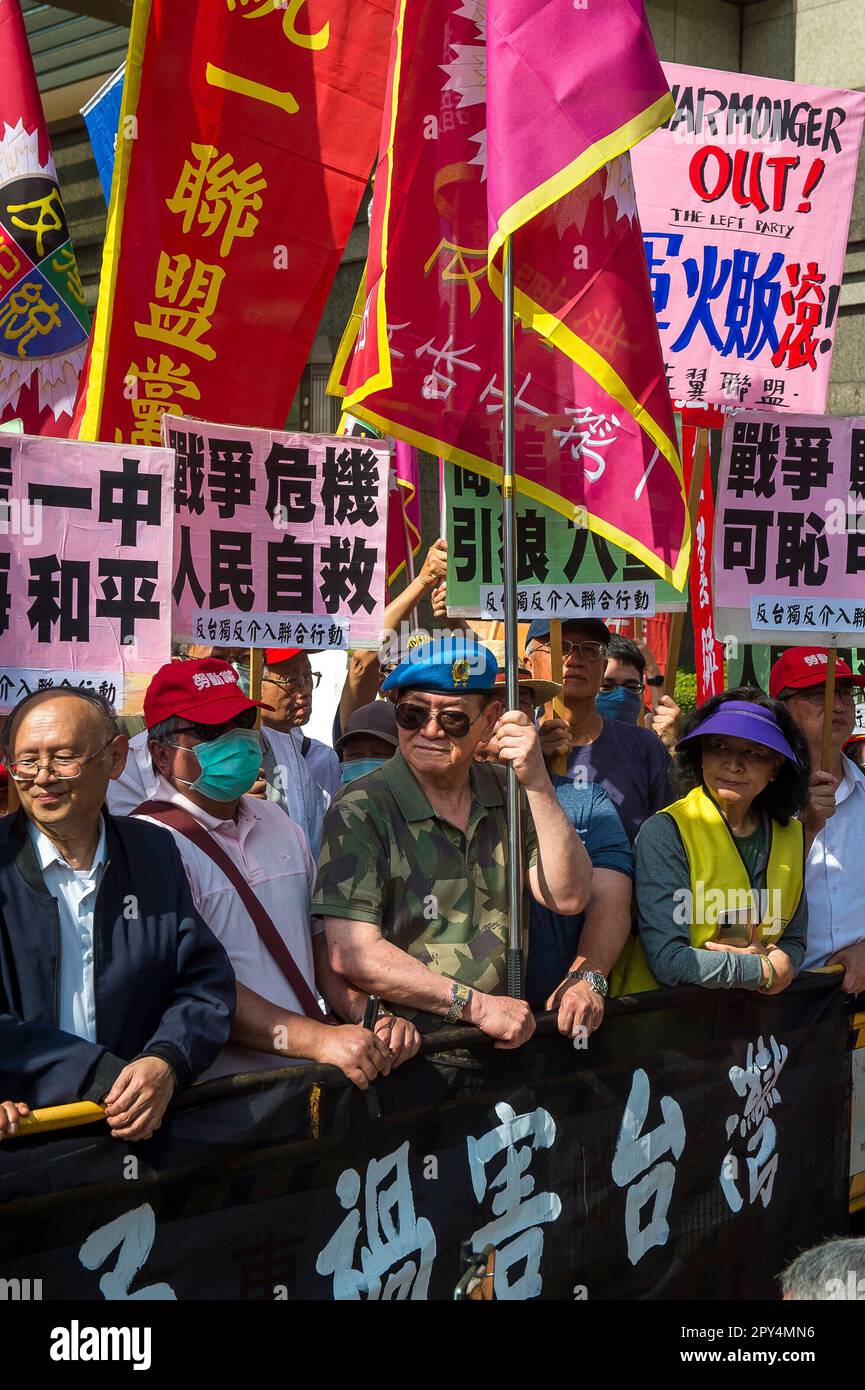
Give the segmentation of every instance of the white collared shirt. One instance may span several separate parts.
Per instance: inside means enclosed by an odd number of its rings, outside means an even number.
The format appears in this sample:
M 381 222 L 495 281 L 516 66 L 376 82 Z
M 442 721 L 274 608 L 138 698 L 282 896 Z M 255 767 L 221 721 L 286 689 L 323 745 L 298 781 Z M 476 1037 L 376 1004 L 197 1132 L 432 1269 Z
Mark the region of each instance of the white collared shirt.
M 241 798 L 236 820 L 221 820 L 208 814 L 160 777 L 153 798 L 183 808 L 211 835 L 236 866 L 276 926 L 305 981 L 316 996 L 310 916 L 311 896 L 315 881 L 315 868 L 304 833 L 279 807 L 269 801 L 248 797 Z M 226 950 L 238 981 L 281 1008 L 300 1014 L 304 1012 L 292 987 L 259 936 L 254 923 L 231 883 L 213 860 L 182 833 L 165 827 L 174 836 L 198 911 Z M 200 1080 L 227 1074 L 287 1065 L 287 1059 L 229 1043 Z
M 107 858 L 105 821 L 100 815 L 100 833 L 92 865 L 86 870 L 74 870 L 48 837 L 29 820 L 28 830 L 47 890 L 58 903 L 60 922 L 59 970 L 60 974 L 58 1028 L 92 1042 L 96 1042 L 94 909 Z
M 805 884 L 808 904 L 807 946 L 803 966 L 809 968 L 825 965 L 835 953 L 865 938 L 865 896 L 860 868 L 865 847 L 865 773 L 842 753 L 843 778 L 835 793 L 836 810 L 814 840 L 806 860 Z

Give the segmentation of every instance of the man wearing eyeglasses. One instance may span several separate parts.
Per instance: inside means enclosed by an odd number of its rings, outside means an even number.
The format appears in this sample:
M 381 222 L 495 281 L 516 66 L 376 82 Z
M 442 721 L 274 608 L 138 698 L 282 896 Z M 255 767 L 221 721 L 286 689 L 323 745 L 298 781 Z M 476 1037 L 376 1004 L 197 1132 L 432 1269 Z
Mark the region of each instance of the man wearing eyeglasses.
M 642 822 L 673 800 L 670 784 L 671 760 L 660 739 L 650 730 L 605 716 L 595 703 L 606 674 L 611 634 L 604 623 L 596 618 L 562 624 L 563 678 L 566 718 L 545 721 L 540 730 L 542 748 L 548 764 L 565 755 L 568 776 L 584 785 L 587 781 L 600 784 L 612 800 L 632 846 Z M 529 628 L 526 641 L 526 661 L 533 677 L 551 679 L 550 621 L 536 620 Z
M 821 770 L 825 696 L 828 650 L 814 647 L 796 647 L 786 650 L 772 666 L 769 684 L 770 695 L 783 701 L 807 741 L 812 762 L 811 800 L 803 815 L 806 849 L 805 887 L 808 905 L 808 933 L 803 968 L 841 963 L 845 970 L 842 988 L 851 994 L 865 990 L 865 902 L 860 867 L 865 849 L 865 774 L 842 750 L 854 727 L 855 701 L 865 683 L 865 676 L 855 674 L 846 662 L 837 658 L 829 770 Z
M 267 648 L 265 652 L 265 666 L 262 684 L 262 696 L 266 706 L 271 706 L 263 715 L 263 722 L 273 736 L 270 740 L 277 755 L 281 743 L 289 739 L 297 753 L 303 757 L 314 781 L 322 791 L 325 809 L 342 785 L 341 769 L 338 756 L 331 747 L 302 733 L 302 727 L 311 717 L 313 693 L 320 683 L 321 674 L 313 671 L 308 654 L 300 649 Z
M 107 785 L 123 768 L 127 746 L 110 706 L 92 690 L 40 691 L 17 704 L 3 729 L 3 753 L 20 797 L 20 811 L 0 821 L 0 1096 L 13 1095 L 33 1107 L 87 1100 L 104 1102 L 111 1135 L 126 1142 L 146 1139 L 157 1129 L 175 1088 L 186 1086 L 208 1067 L 226 1042 L 235 1004 L 234 978 L 226 954 L 195 910 L 183 868 L 169 836 L 155 827 L 109 815 L 104 808 Z
M 497 663 L 491 651 L 473 640 L 450 637 L 420 646 L 387 677 L 383 689 L 395 692 L 399 750 L 387 763 L 343 791 L 326 814 L 313 911 L 324 918 L 332 966 L 339 974 L 414 1018 L 421 1031 L 461 1020 L 475 1025 L 501 1048 L 516 1048 L 530 1037 L 535 1025 L 528 1004 L 506 996 L 508 927 L 506 859 L 507 829 L 506 769 L 475 762 L 475 751 L 496 732 L 499 760 L 513 763 L 522 790 L 525 887 L 534 900 L 564 912 L 578 912 L 587 904 L 592 868 L 583 845 L 559 805 L 547 774 L 534 726 L 522 711 L 504 712 L 495 691 Z

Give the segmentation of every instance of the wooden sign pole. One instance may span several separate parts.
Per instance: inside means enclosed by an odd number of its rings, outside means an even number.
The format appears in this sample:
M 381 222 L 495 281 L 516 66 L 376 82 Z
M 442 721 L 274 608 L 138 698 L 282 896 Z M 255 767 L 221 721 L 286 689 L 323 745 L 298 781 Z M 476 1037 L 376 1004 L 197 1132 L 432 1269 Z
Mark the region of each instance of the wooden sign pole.
M 821 768 L 824 772 L 830 770 L 833 715 L 835 690 L 837 653 L 835 648 L 829 648 L 825 688 L 822 741 Z
M 250 663 L 250 699 L 258 701 L 261 697 L 264 657 L 264 649 L 251 647 L 249 651 Z M 261 709 L 256 711 L 256 719 L 255 728 L 259 729 L 261 725 Z
M 687 504 L 691 527 L 692 546 L 699 505 L 700 492 L 702 484 L 705 454 L 709 445 L 710 431 L 705 428 L 699 428 L 696 432 L 691 475 Z M 685 616 L 688 610 L 687 604 L 685 611 L 674 612 L 671 616 L 670 633 L 667 660 L 665 669 L 664 694 L 674 698 L 676 673 L 678 669 Z

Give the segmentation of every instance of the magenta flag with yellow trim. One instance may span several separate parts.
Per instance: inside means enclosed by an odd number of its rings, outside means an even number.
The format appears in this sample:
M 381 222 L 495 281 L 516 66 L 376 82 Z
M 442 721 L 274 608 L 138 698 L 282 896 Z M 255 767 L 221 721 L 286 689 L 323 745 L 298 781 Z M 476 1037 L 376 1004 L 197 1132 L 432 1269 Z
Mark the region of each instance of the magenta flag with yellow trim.
M 398 0 L 364 281 L 342 342 L 330 386 L 353 415 L 398 438 L 500 481 L 502 457 L 501 261 L 505 237 L 513 237 L 515 269 L 515 400 L 519 489 L 629 550 L 681 588 L 688 572 L 689 530 L 672 410 L 664 371 L 627 150 L 671 115 L 673 108 L 640 0 L 604 0 L 581 8 L 567 0 Z

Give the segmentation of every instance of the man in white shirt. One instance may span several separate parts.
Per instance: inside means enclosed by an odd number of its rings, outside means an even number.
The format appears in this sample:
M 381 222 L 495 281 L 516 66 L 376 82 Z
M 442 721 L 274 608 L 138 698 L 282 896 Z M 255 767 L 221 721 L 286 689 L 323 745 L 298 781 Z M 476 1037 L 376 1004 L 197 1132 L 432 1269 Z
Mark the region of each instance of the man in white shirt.
M 811 801 L 803 816 L 806 833 L 806 890 L 808 906 L 807 946 L 802 968 L 841 963 L 845 971 L 842 988 L 850 994 L 865 990 L 865 893 L 859 868 L 865 848 L 865 773 L 841 751 L 854 726 L 856 688 L 865 685 L 865 677 L 855 674 L 844 660 L 837 659 L 829 770 L 820 770 L 828 651 L 820 648 L 797 647 L 786 650 L 771 668 L 769 688 L 771 696 L 783 700 L 806 739 L 812 759 Z
M 334 1065 L 361 1088 L 418 1050 L 417 1031 L 386 1015 L 370 1030 L 358 1026 L 367 1000 L 330 969 L 322 928 L 315 937 L 310 928 L 310 904 L 316 869 L 303 833 L 273 803 L 246 795 L 258 776 L 258 744 L 254 726 L 256 704 L 242 693 L 232 666 L 213 658 L 169 664 L 156 673 L 146 694 L 144 708 L 157 783 L 155 793 L 139 814 L 165 825 L 174 836 L 198 910 L 225 949 L 237 976 L 237 1007 L 229 1043 L 207 1073 L 208 1077 L 277 1066 L 277 1056 L 308 1059 Z M 349 1023 L 333 1025 L 327 1021 L 318 994 Z
M 311 716 L 313 692 L 318 686 L 321 674 L 313 671 L 308 654 L 300 649 L 267 648 L 265 652 L 265 665 L 262 684 L 262 697 L 266 708 L 262 721 L 270 734 L 278 762 L 281 747 L 289 741 L 304 759 L 314 781 L 322 791 L 324 811 L 343 784 L 339 757 L 332 747 L 303 734 L 302 727 Z M 286 776 L 290 776 L 289 757 L 285 754 Z

